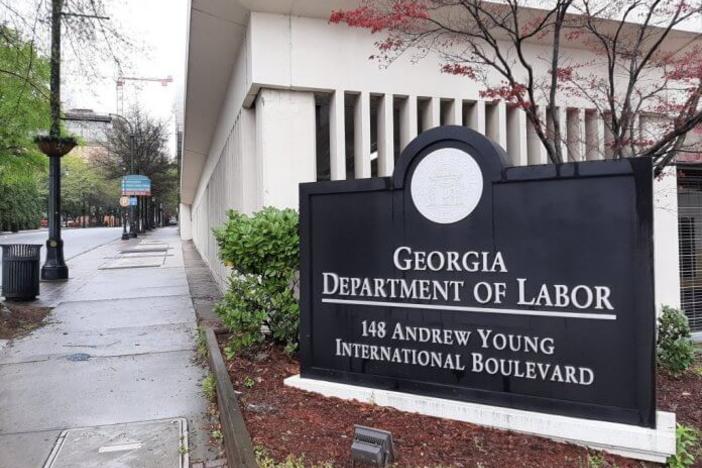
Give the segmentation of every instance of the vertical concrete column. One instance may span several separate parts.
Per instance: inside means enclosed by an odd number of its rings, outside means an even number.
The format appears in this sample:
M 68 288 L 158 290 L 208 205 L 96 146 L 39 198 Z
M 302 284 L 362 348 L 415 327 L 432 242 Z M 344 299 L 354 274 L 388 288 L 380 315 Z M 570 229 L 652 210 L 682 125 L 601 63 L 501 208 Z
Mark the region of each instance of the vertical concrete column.
M 537 133 L 534 124 L 530 121 L 528 121 L 527 131 L 528 157 L 528 164 L 535 165 L 547 164 L 548 158 L 546 148 Z M 536 112 L 541 128 L 544 129 L 547 127 L 546 122 L 546 112 L 544 106 L 536 106 Z
M 417 97 L 412 95 L 411 95 L 404 99 L 400 108 L 400 136 L 401 152 L 406 147 L 408 143 L 414 139 L 417 135 L 417 130 L 418 126 L 417 119 Z
M 577 111 L 577 115 L 578 149 L 578 161 L 584 161 L 586 158 L 586 144 L 585 121 L 586 118 L 585 113 L 585 109 L 579 108 Z
M 346 177 L 346 156 L 345 133 L 345 117 L 344 90 L 337 90 L 332 93 L 330 102 L 329 117 L 330 145 L 330 172 L 331 180 L 344 180 Z
M 640 123 L 640 117 L 638 113 L 633 116 L 632 130 L 630 135 L 630 139 L 636 142 L 640 141 L 642 133 Z M 634 155 L 635 150 L 632 150 L 632 145 L 628 145 L 624 152 L 625 156 L 630 157 Z
M 563 107 L 557 107 L 556 110 L 557 120 L 561 137 L 561 141 L 559 143 L 561 147 L 563 162 L 568 162 L 572 160 L 572 156 L 569 154 L 568 141 L 567 109 Z
M 586 160 L 599 160 L 604 158 L 604 129 L 603 122 L 597 110 L 587 110 L 585 113 L 585 138 L 586 142 L 585 147 L 585 156 Z
M 662 177 L 654 182 L 654 261 L 655 301 L 658 312 L 661 305 L 668 305 L 678 308 L 680 307 L 679 246 L 678 231 L 678 198 L 676 170 L 673 166 L 665 169 Z
M 608 140 L 609 131 L 605 124 L 603 116 L 598 113 L 596 115 L 597 143 L 597 159 L 606 159 L 608 150 L 607 148 Z
M 526 114 L 520 108 L 514 107 L 507 109 L 507 151 L 511 159 L 512 164 L 516 166 L 523 166 L 528 164 L 527 135 L 527 127 Z
M 584 160 L 585 135 L 584 126 L 584 109 L 572 108 L 566 110 L 566 121 L 567 135 L 566 139 L 568 148 L 569 156 L 571 161 L 580 161 Z
M 500 101 L 490 105 L 486 112 L 486 135 L 505 149 L 507 146 L 507 118 L 506 105 L 504 101 Z
M 299 209 L 298 183 L 316 181 L 315 101 L 313 93 L 285 90 L 261 89 L 256 101 L 256 154 L 260 169 L 260 176 L 263 206 Z
M 463 123 L 463 103 L 461 99 L 452 99 L 449 104 L 449 109 L 446 121 L 448 125 L 456 125 L 461 126 Z
M 422 114 L 422 132 L 432 128 L 440 126 L 440 99 L 435 97 L 431 97 L 428 101 L 423 113 Z
M 387 176 L 391 176 L 394 168 L 394 138 L 393 115 L 393 94 L 385 94 L 381 99 L 378 109 L 377 122 L 378 167 L 378 175 L 382 177 Z
M 484 135 L 486 134 L 486 103 L 482 100 L 478 100 L 470 106 L 465 120 L 468 127 Z
M 371 177 L 371 173 L 370 146 L 371 142 L 370 129 L 370 100 L 369 93 L 365 91 L 358 95 L 354 108 L 354 177 L 357 179 Z
M 193 238 L 192 231 L 192 225 L 191 206 L 190 204 L 180 203 L 179 208 L 179 215 L 178 220 L 179 224 L 180 238 L 183 240 L 190 240 Z
M 250 109 L 242 108 L 240 118 L 240 132 L 239 137 L 240 143 L 241 173 L 239 177 L 242 187 L 242 208 L 245 213 L 251 213 L 259 210 L 263 208 L 259 168 L 260 162 L 257 158 L 256 149 L 256 113 L 254 108 Z

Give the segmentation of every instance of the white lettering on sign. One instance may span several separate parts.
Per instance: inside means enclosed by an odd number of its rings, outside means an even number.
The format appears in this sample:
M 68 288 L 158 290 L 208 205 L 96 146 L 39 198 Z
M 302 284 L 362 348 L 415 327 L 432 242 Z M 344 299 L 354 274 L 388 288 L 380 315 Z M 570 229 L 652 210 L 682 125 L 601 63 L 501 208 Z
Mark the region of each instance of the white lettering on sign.
M 448 310 L 502 314 L 605 320 L 616 320 L 616 315 L 596 311 L 615 311 L 611 298 L 612 292 L 608 286 L 578 284 L 574 285 L 541 283 L 535 288 L 527 283 L 527 278 L 516 278 L 516 286 L 503 281 L 478 281 L 471 285 L 468 275 L 474 273 L 507 273 L 508 269 L 502 252 L 469 250 L 464 252 L 452 251 L 421 251 L 405 245 L 393 249 L 392 264 L 403 276 L 407 272 L 426 272 L 428 276 L 435 272 L 456 272 L 459 279 L 388 278 L 343 276 L 335 272 L 322 272 L 322 303 L 365 305 L 369 306 Z M 464 290 L 468 288 L 468 294 L 477 306 L 455 305 L 464 301 Z M 513 307 L 489 307 L 506 304 L 508 296 L 513 303 Z M 516 294 L 509 295 L 510 289 L 516 289 Z M 439 304 L 426 303 L 436 300 Z M 415 300 L 425 301 L 420 303 L 411 302 Z
M 487 328 L 477 328 L 473 330 L 449 329 L 422 326 L 406 325 L 399 322 L 392 325 L 384 321 L 362 320 L 361 325 L 361 337 L 364 341 L 373 340 L 384 340 L 379 344 L 364 342 L 348 342 L 341 338 L 335 338 L 335 357 L 382 361 L 398 364 L 466 371 L 474 373 L 587 386 L 592 385 L 596 375 L 590 367 L 548 362 L 543 359 L 555 358 L 556 344 L 553 337 L 498 332 Z M 411 343 L 434 345 L 431 350 L 422 350 L 411 347 Z M 511 352 L 511 358 L 489 356 L 496 352 L 502 353 Z M 451 352 L 436 350 L 436 346 L 451 346 Z M 464 364 L 464 357 L 469 365 Z
M 413 251 L 409 246 L 400 246 L 393 252 L 393 262 L 396 268 L 401 271 L 413 270 L 418 271 L 439 271 L 444 270 L 452 272 L 508 272 L 500 251 L 495 253 L 471 251 L 461 253 L 454 251 L 443 252 L 439 251 Z

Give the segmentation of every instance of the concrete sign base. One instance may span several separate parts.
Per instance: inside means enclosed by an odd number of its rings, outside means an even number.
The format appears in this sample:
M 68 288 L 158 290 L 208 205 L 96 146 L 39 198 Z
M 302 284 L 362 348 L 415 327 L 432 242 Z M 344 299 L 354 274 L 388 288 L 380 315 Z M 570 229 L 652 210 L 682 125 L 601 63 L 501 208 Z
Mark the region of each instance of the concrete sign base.
M 325 396 L 357 401 L 395 408 L 399 410 L 482 425 L 500 429 L 530 434 L 584 446 L 636 459 L 664 463 L 669 456 L 675 454 L 675 413 L 656 411 L 657 429 L 624 424 L 556 415 L 417 395 L 305 378 L 295 375 L 284 380 L 286 385 Z

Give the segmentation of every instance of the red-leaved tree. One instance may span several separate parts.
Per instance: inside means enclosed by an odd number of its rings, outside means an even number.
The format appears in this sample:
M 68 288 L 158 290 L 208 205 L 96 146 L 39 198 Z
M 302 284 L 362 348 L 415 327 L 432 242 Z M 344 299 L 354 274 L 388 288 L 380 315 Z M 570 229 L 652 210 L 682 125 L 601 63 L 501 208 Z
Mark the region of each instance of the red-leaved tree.
M 553 163 L 568 161 L 568 141 L 560 124 L 559 107 L 576 105 L 594 112 L 604 123 L 604 157 L 652 156 L 657 174 L 679 154 L 700 152 L 698 129 L 702 124 L 702 41 L 699 34 L 689 32 L 689 25 L 702 24 L 702 2 L 698 0 L 551 0 L 545 9 L 526 8 L 524 0 L 503 0 L 499 3 L 476 0 L 365 0 L 355 9 L 333 12 L 329 20 L 383 35 L 376 43 L 379 53 L 373 57 L 389 66 L 401 54 L 416 52 L 420 57 L 432 52 L 440 58 L 442 72 L 460 76 L 482 84 L 481 97 L 521 108 Z

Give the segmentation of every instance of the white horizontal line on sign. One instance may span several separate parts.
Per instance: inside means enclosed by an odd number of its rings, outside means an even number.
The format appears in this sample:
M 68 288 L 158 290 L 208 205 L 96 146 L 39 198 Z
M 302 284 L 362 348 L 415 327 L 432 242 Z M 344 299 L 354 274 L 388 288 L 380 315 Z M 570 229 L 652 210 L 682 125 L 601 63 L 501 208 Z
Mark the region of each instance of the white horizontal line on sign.
M 498 308 L 476 307 L 444 305 L 424 304 L 397 302 L 354 300 L 327 298 L 323 298 L 321 302 L 326 303 L 357 305 L 384 307 L 405 308 L 460 311 L 497 314 L 552 317 L 585 319 L 600 320 L 616 320 L 616 314 L 583 313 L 577 312 L 563 312 L 536 310 Z

